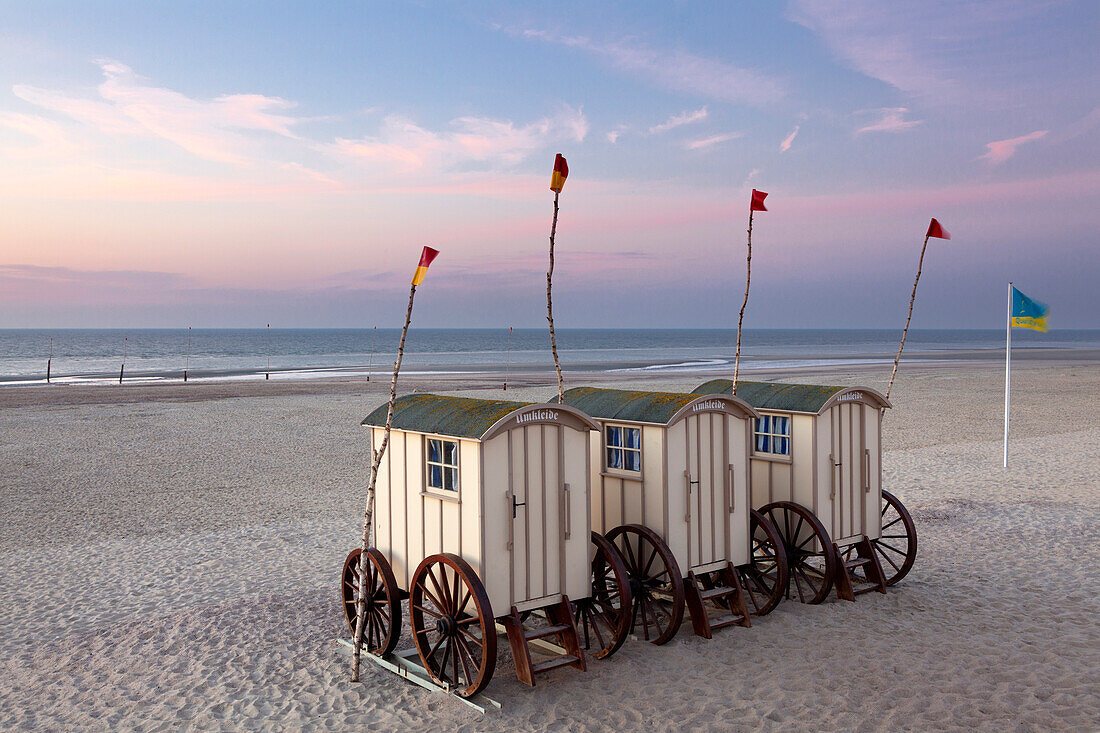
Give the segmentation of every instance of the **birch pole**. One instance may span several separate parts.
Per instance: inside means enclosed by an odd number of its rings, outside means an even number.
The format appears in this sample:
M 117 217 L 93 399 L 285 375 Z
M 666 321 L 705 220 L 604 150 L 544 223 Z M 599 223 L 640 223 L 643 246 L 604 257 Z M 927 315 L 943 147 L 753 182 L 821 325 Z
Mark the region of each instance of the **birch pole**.
M 926 235 L 919 258 L 916 276 L 912 290 L 909 305 L 907 317 L 898 351 L 894 361 L 890 380 L 885 395 L 888 400 L 895 379 L 899 364 L 901 355 L 905 344 L 913 310 L 916 292 L 922 270 L 924 256 L 929 239 L 929 235 Z
M 568 175 L 568 167 L 565 158 L 559 153 L 556 157 L 550 188 L 555 193 L 552 225 L 549 240 L 549 265 L 547 275 L 547 314 L 552 352 L 557 376 L 558 390 L 558 404 L 563 403 L 563 377 L 556 342 L 552 308 L 552 278 L 555 261 L 555 240 L 559 209 L 559 196 Z
M 418 269 L 411 286 L 405 319 L 400 338 L 391 381 L 391 389 L 383 440 L 378 450 L 374 451 L 368 487 L 362 537 L 362 546 L 359 565 L 360 588 L 357 597 L 356 610 L 357 618 L 355 627 L 352 681 L 357 683 L 359 679 L 363 633 L 366 621 L 366 604 L 363 581 L 366 575 L 376 489 L 377 474 L 389 442 L 395 406 L 398 376 L 403 359 L 404 348 L 409 327 L 417 285 L 422 281 L 424 272 L 438 252 L 425 246 Z
M 739 376 L 739 365 L 743 319 L 747 304 L 751 279 L 751 239 L 754 214 L 756 210 L 767 211 L 764 205 L 764 200 L 769 194 L 753 189 L 750 200 L 750 214 L 748 222 L 747 239 L 746 282 L 745 292 L 739 315 L 735 353 L 735 364 L 732 390 L 732 394 L 736 395 L 737 384 Z
M 907 317 L 898 351 L 894 361 L 891 376 L 885 396 L 888 400 L 897 373 L 901 355 L 905 344 L 913 310 L 917 288 L 922 271 L 923 261 L 928 243 L 932 237 L 949 240 L 951 236 L 940 224 L 936 219 L 932 218 L 925 236 L 918 262 L 918 267 L 911 294 Z

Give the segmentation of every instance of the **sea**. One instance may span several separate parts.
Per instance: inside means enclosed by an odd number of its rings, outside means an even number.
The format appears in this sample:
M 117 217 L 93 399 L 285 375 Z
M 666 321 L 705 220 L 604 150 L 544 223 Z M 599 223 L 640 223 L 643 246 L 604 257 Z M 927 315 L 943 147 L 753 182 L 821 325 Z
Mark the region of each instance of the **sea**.
M 294 379 L 390 375 L 400 335 L 400 329 L 260 329 L 0 329 L 0 386 L 43 384 L 49 368 L 51 382 L 72 384 L 117 382 L 121 374 L 126 381 L 147 382 L 182 380 L 186 370 L 189 380 Z M 737 331 L 728 329 L 560 329 L 556 336 L 564 370 L 606 372 L 653 371 L 729 372 L 733 357 Z M 402 373 L 408 375 L 471 373 L 518 374 L 552 368 L 548 331 L 540 329 L 413 329 L 408 334 Z M 898 348 L 900 329 L 746 329 L 742 336 L 742 370 L 890 363 Z M 1004 358 L 1004 330 L 913 330 L 908 333 L 904 360 L 963 361 L 1000 360 Z M 1013 329 L 1013 354 L 1038 356 L 1043 350 L 1100 349 L 1100 330 L 1061 330 L 1044 333 Z

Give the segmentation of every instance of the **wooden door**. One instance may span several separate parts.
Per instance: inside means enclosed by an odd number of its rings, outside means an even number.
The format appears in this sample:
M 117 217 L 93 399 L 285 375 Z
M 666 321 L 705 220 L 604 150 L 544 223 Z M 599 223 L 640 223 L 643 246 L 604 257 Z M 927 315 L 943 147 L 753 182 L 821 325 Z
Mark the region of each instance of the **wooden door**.
M 563 515 L 565 486 L 562 481 L 562 468 L 564 460 L 562 426 L 536 424 L 509 431 L 509 454 L 510 468 L 507 514 L 511 522 L 512 561 L 510 565 L 513 604 L 518 605 L 562 592 L 564 579 L 563 551 L 564 536 Z
M 728 559 L 729 549 L 729 518 L 728 513 L 731 472 L 729 466 L 731 432 L 729 423 L 730 415 L 717 412 L 703 412 L 685 419 L 685 444 L 687 469 L 682 479 L 686 495 L 685 520 L 687 528 L 687 562 L 682 571 Z
M 864 494 L 868 487 L 866 460 L 867 453 L 866 434 L 862 405 L 858 403 L 842 403 L 831 408 L 831 435 L 832 485 L 830 494 L 832 505 L 832 523 L 831 532 L 833 540 L 840 544 L 853 538 L 857 539 L 864 534 Z

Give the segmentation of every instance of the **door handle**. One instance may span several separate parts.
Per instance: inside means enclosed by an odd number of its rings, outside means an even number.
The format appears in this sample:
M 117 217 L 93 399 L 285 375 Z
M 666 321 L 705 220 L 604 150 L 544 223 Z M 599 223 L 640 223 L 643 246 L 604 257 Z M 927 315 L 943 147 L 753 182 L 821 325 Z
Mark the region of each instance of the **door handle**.
M 508 526 L 508 538 L 506 544 L 506 548 L 509 552 L 513 549 L 514 539 L 514 522 L 507 522 Z M 505 493 L 506 505 L 511 510 L 513 521 L 515 518 L 515 497 L 510 491 Z
M 567 484 L 563 484 L 563 494 L 565 510 L 564 537 L 566 540 L 570 539 L 571 531 L 571 496 L 568 482 Z
M 837 469 L 841 464 L 835 462 L 833 454 L 829 454 L 829 460 L 833 467 L 831 470 L 830 499 L 834 499 L 836 493 L 837 473 Z
M 727 465 L 727 487 L 729 498 L 728 513 L 734 514 L 736 506 L 734 472 L 734 466 L 732 463 Z
M 864 487 L 865 493 L 869 493 L 871 488 L 870 473 L 870 458 L 869 449 L 865 449 L 864 454 L 864 466 L 863 471 Z
M 689 471 L 685 470 L 684 475 L 686 482 L 685 502 L 686 506 L 685 518 L 685 522 L 690 522 L 691 518 L 691 488 L 693 484 L 699 484 L 698 480 L 692 482 Z

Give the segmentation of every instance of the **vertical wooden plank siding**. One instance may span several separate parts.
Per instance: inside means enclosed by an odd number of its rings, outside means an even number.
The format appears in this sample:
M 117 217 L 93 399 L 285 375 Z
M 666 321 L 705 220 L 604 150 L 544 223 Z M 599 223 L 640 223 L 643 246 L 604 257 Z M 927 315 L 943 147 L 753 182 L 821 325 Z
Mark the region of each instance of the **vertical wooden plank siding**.
M 565 528 L 572 519 L 565 516 L 565 511 L 572 510 L 571 504 L 576 498 L 571 495 L 567 504 L 563 493 L 567 479 L 564 465 L 565 447 L 565 428 L 558 424 L 556 428 L 556 474 L 554 484 L 554 488 L 559 508 L 558 515 L 558 525 L 556 535 L 559 539 L 557 586 L 558 592 L 566 593 L 567 584 L 567 566 Z M 569 486 L 572 492 L 582 487 Z M 586 443 L 585 448 L 585 455 L 589 453 L 588 447 Z M 586 472 L 586 478 L 590 475 Z M 585 527 L 591 526 L 586 523 Z

